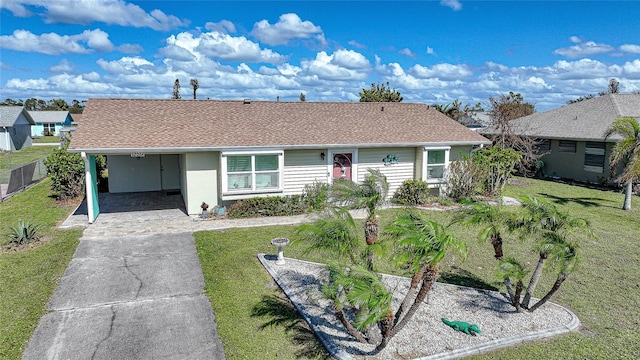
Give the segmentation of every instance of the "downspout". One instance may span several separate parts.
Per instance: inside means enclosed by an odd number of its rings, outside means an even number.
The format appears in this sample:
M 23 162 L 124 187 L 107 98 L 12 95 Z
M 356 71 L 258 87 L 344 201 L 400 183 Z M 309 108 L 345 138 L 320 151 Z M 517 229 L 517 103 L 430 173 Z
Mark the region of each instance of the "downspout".
M 88 221 L 91 225 L 95 221 L 96 215 L 94 212 L 93 186 L 93 181 L 90 169 L 91 164 L 86 153 L 81 151 L 81 156 L 84 162 L 85 168 L 85 182 L 87 206 Z

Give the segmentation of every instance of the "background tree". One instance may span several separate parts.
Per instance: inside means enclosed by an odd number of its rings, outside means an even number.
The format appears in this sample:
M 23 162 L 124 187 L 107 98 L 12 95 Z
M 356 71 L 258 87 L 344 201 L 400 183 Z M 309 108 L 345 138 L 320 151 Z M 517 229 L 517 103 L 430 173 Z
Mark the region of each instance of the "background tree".
M 300 94 L 300 100 L 301 102 L 305 102 L 306 100 L 306 96 L 302 91 Z
M 193 99 L 197 99 L 196 94 L 196 92 L 199 88 L 199 82 L 196 78 L 190 80 L 190 85 L 193 90 Z M 175 84 L 174 87 L 175 89 Z
M 611 78 L 608 85 L 608 93 L 612 94 L 616 94 L 619 93 L 619 83 L 615 78 Z
M 463 105 L 461 101 L 456 98 L 454 101 L 448 104 L 433 104 L 432 107 L 438 111 L 451 118 L 459 122 L 463 122 L 466 118 L 474 116 L 478 112 L 484 111 L 480 102 L 473 105 L 469 103 Z
M 387 82 L 386 85 L 377 83 L 379 84 L 372 83 L 370 89 L 363 89 L 359 94 L 360 98 L 359 102 L 402 102 L 403 99 L 399 91 L 391 88 L 389 82 Z
M 615 174 L 615 168 L 622 163 L 624 167 L 622 174 L 616 180 L 621 183 L 626 185 L 625 196 L 623 210 L 631 210 L 631 199 L 633 191 L 633 183 L 640 180 L 640 125 L 636 119 L 631 117 L 622 117 L 615 120 L 605 133 L 605 139 L 613 135 L 618 135 L 623 138 L 614 145 L 609 160 L 612 174 Z
M 535 108 L 533 104 L 525 102 L 520 93 L 509 92 L 509 94 L 502 94 L 497 98 L 489 97 L 490 107 L 489 111 L 491 126 L 495 129 L 496 133 L 492 135 L 493 144 L 505 149 L 509 148 L 518 152 L 522 155 L 518 164 L 518 171 L 522 174 L 526 176 L 530 175 L 535 172 L 537 162 L 542 155 L 537 147 L 538 143 L 536 139 L 529 137 L 519 135 L 524 130 L 521 123 L 520 128 L 515 129 L 513 125 L 512 120 L 535 113 Z
M 179 79 L 176 79 L 173 86 L 172 99 L 181 99 L 180 90 L 180 84 Z

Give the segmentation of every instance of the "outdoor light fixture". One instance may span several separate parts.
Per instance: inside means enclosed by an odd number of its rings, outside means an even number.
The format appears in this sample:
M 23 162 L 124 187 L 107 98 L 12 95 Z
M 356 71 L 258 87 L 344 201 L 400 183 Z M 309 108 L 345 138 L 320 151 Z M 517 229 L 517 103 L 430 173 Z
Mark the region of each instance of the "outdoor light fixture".
M 325 158 L 325 153 L 323 152 L 321 152 L 320 156 L 323 161 Z

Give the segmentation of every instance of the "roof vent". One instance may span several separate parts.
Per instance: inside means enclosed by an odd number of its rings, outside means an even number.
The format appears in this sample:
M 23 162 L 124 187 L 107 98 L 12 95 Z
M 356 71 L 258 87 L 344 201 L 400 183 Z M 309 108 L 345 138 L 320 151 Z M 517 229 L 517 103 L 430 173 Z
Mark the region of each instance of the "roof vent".
M 245 105 L 249 104 L 251 103 L 251 99 L 244 99 L 243 102 Z
M 384 106 L 382 106 L 381 109 L 381 111 L 384 111 Z

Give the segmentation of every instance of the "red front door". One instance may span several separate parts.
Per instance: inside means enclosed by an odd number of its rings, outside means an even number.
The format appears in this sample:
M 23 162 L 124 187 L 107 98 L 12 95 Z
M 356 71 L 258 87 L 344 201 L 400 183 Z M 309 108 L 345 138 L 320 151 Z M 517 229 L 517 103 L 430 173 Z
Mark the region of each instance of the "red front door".
M 333 156 L 333 172 L 332 179 L 335 180 L 339 179 L 352 180 L 352 153 L 334 153 Z

